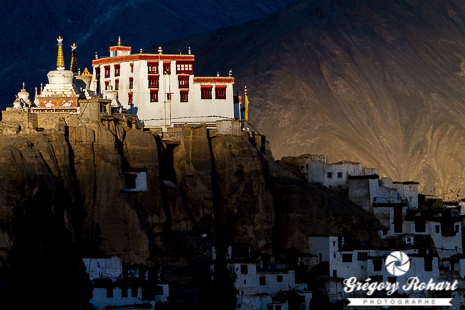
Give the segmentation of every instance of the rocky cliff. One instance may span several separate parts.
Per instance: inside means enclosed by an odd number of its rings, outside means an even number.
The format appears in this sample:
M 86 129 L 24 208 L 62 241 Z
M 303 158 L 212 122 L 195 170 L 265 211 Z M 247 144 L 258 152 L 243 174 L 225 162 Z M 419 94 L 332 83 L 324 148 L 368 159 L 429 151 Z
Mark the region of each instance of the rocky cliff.
M 155 133 L 130 128 L 115 121 L 106 121 L 57 130 L 48 130 L 31 134 L 0 134 L 0 180 L 1 232 L 0 245 L 4 250 L 4 259 L 16 239 L 15 227 L 11 224 L 15 214 L 32 203 L 38 194 L 46 192 L 50 200 L 49 208 L 56 214 L 63 214 L 62 223 L 72 235 L 81 256 L 119 255 L 127 262 L 153 266 L 165 265 L 165 277 L 180 288 L 192 282 L 191 274 L 197 264 L 207 265 L 211 257 L 211 246 L 220 230 L 228 242 L 250 243 L 256 251 L 280 254 L 292 248 L 304 252 L 308 252 L 308 234 L 345 234 L 348 239 L 376 243 L 379 224 L 373 217 L 349 201 L 341 198 L 330 191 L 301 181 L 275 163 L 264 136 L 256 134 L 250 136 L 241 131 L 222 133 L 218 130 L 208 130 L 203 126 L 183 128 L 179 141 L 167 141 Z M 136 170 L 146 172 L 147 191 L 124 192 L 124 173 Z M 169 265 L 186 268 L 181 276 Z

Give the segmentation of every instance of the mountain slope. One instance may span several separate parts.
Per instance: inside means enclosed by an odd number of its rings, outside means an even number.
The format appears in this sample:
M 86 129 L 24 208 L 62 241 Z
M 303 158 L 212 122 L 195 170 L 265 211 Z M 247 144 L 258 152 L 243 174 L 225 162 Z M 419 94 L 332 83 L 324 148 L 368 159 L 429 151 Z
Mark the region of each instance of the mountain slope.
M 32 96 L 36 87 L 40 88 L 40 83 L 47 83 L 46 73 L 56 67 L 56 39 L 60 34 L 64 39 L 65 64 L 68 69 L 71 56 L 70 47 L 74 42 L 78 45 L 78 64 L 83 71 L 86 66 L 90 69 L 96 51 L 100 56 L 109 55 L 109 46 L 116 45 L 119 36 L 121 36 L 122 44 L 132 46 L 134 52 L 138 52 L 140 48 L 150 46 L 153 42 L 171 40 L 185 36 L 241 23 L 261 17 L 287 5 L 295 0 L 279 0 L 267 1 L 261 0 L 252 2 L 244 1 L 207 0 L 197 1 L 136 0 L 132 1 L 122 0 L 96 1 L 85 0 L 77 2 L 68 0 L 62 1 L 53 0 L 46 3 L 21 0 L 16 1 L 5 0 L 0 7 L 0 39 L 1 43 L 0 48 L 0 73 L 2 98 L 0 107 L 11 106 L 16 94 L 21 88 L 22 82 L 26 82 L 26 88 Z
M 397 180 L 418 180 L 423 193 L 434 193 L 450 199 L 461 198 L 457 191 L 464 187 L 465 141 L 465 109 L 464 105 L 465 65 L 465 3 L 454 0 L 433 1 L 399 0 L 387 2 L 378 0 L 326 1 L 300 1 L 261 19 L 236 26 L 186 38 L 165 44 L 167 48 L 188 44 L 196 55 L 196 74 L 226 74 L 231 67 L 236 80 L 236 91 L 247 85 L 251 102 L 250 119 L 253 126 L 267 134 L 275 157 L 308 153 L 326 154 L 331 161 L 346 160 L 359 161 L 368 166 L 379 168 L 381 174 Z

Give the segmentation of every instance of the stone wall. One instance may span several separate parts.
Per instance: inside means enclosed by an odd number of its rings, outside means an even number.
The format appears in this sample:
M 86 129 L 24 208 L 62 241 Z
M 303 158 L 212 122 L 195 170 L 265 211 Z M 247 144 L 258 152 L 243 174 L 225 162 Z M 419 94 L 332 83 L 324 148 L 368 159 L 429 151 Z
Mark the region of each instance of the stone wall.
M 61 117 L 62 118 L 63 118 L 68 126 L 74 127 L 79 126 L 79 115 L 67 113 L 37 113 L 38 126 L 36 127 L 40 128 L 49 129 L 54 129 L 57 123 L 59 123 Z

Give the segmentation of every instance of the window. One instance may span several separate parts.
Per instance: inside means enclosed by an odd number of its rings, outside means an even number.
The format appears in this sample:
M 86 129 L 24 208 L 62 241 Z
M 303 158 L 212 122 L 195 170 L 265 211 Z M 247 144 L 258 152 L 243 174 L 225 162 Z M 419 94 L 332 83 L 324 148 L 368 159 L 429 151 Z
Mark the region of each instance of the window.
M 366 261 L 368 256 L 368 253 L 366 252 L 359 252 L 358 255 L 358 261 Z
M 136 287 L 132 287 L 131 290 L 131 296 L 133 297 L 137 297 L 138 295 L 138 288 Z
M 283 276 L 282 275 L 278 275 L 277 277 L 277 281 L 278 283 L 282 283 L 283 281 Z
M 158 91 L 156 90 L 151 90 L 150 93 L 150 101 L 153 102 L 158 102 Z
M 400 222 L 394 222 L 394 232 L 397 233 L 402 233 L 403 228 L 401 220 Z
M 215 98 L 218 99 L 226 99 L 226 86 L 216 86 L 215 89 Z
M 133 73 L 134 65 L 134 63 L 131 63 L 130 66 L 130 72 Z
M 273 310 L 273 306 L 272 305 L 270 306 L 271 305 L 267 306 L 267 310 Z
M 176 65 L 177 74 L 192 74 L 193 72 L 192 67 L 193 69 L 192 63 L 181 62 L 177 62 Z
M 332 172 L 328 172 L 327 174 L 327 178 L 332 178 Z
M 136 187 L 136 174 L 125 174 L 125 188 L 128 189 L 135 189 Z
M 440 226 L 439 225 L 435 225 L 435 232 L 438 233 L 440 232 Z
M 148 74 L 158 74 L 158 62 L 149 62 L 147 63 L 148 67 Z
M 119 88 L 119 81 L 117 78 L 115 81 L 115 90 L 118 90 Z
M 188 91 L 181 91 L 180 94 L 181 100 L 179 101 L 183 102 L 187 102 L 188 100 Z
M 352 262 L 352 254 L 342 254 L 342 262 Z
M 108 287 L 106 288 L 107 298 L 113 298 L 113 287 Z
M 396 206 L 395 208 L 394 206 L 394 217 L 397 218 L 402 218 L 402 207 L 400 207 Z
M 189 79 L 188 81 L 189 77 L 187 76 L 179 76 L 179 88 L 188 88 L 189 86 Z
M 114 67 L 115 76 L 119 76 L 120 74 L 120 66 L 119 64 L 115 64 Z
M 158 88 L 158 81 L 159 77 L 157 76 L 150 76 L 148 77 L 149 83 L 149 88 Z
M 241 274 L 248 274 L 248 266 L 246 265 L 241 265 Z
M 455 225 L 455 232 L 459 232 L 460 228 L 459 225 Z
M 161 286 L 156 286 L 155 289 L 155 295 L 163 295 L 163 287 Z
M 133 104 L 133 93 L 128 93 L 128 104 Z
M 342 172 L 337 172 L 337 178 L 342 179 Z
M 281 305 L 276 305 L 275 310 L 281 310 Z
M 336 278 L 337 276 L 337 270 L 333 270 L 333 277 Z
M 259 278 L 260 286 L 265 286 L 266 284 L 266 280 L 265 276 L 262 276 Z
M 96 79 L 99 79 L 100 77 L 100 67 L 95 67 L 96 75 Z
M 128 297 L 128 288 L 126 287 L 122 287 L 121 290 L 121 297 L 126 298 Z
M 171 100 L 171 93 L 166 93 L 167 97 L 167 100 Z M 186 99 L 186 101 L 187 101 L 187 100 Z
M 425 225 L 425 221 L 416 221 L 415 224 L 415 231 L 418 232 L 425 232 L 426 230 Z
M 164 70 L 164 74 L 170 74 L 170 66 L 171 62 L 164 62 L 163 65 Z
M 377 260 L 373 260 L 374 270 L 375 271 L 382 271 L 382 260 L 380 259 L 375 259 Z
M 105 90 L 107 90 L 108 89 L 109 81 L 105 81 Z
M 427 271 L 432 271 L 433 269 L 432 264 L 433 258 L 431 257 L 425 257 L 424 260 L 424 270 Z
M 110 76 L 110 66 L 106 66 L 104 67 L 105 71 L 105 78 L 109 78 Z
M 397 281 L 397 277 L 387 277 L 387 281 L 390 283 L 395 284 Z
M 212 99 L 212 86 L 201 86 L 201 99 Z
M 133 79 L 131 76 L 129 79 L 129 89 L 133 89 Z

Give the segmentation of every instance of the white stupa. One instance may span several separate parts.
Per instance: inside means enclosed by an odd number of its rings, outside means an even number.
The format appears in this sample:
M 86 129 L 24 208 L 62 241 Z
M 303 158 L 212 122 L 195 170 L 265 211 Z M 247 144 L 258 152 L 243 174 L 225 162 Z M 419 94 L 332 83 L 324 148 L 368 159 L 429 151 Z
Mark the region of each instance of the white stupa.
M 62 45 L 63 40 L 61 36 L 57 39 L 58 46 L 57 69 L 50 71 L 47 75 L 49 83 L 48 83 L 37 97 L 39 102 L 39 107 L 66 107 L 77 106 L 77 100 L 80 96 L 78 89 L 73 83 L 74 73 L 69 70 L 65 70 Z M 76 45 L 72 45 L 73 51 L 76 49 Z

